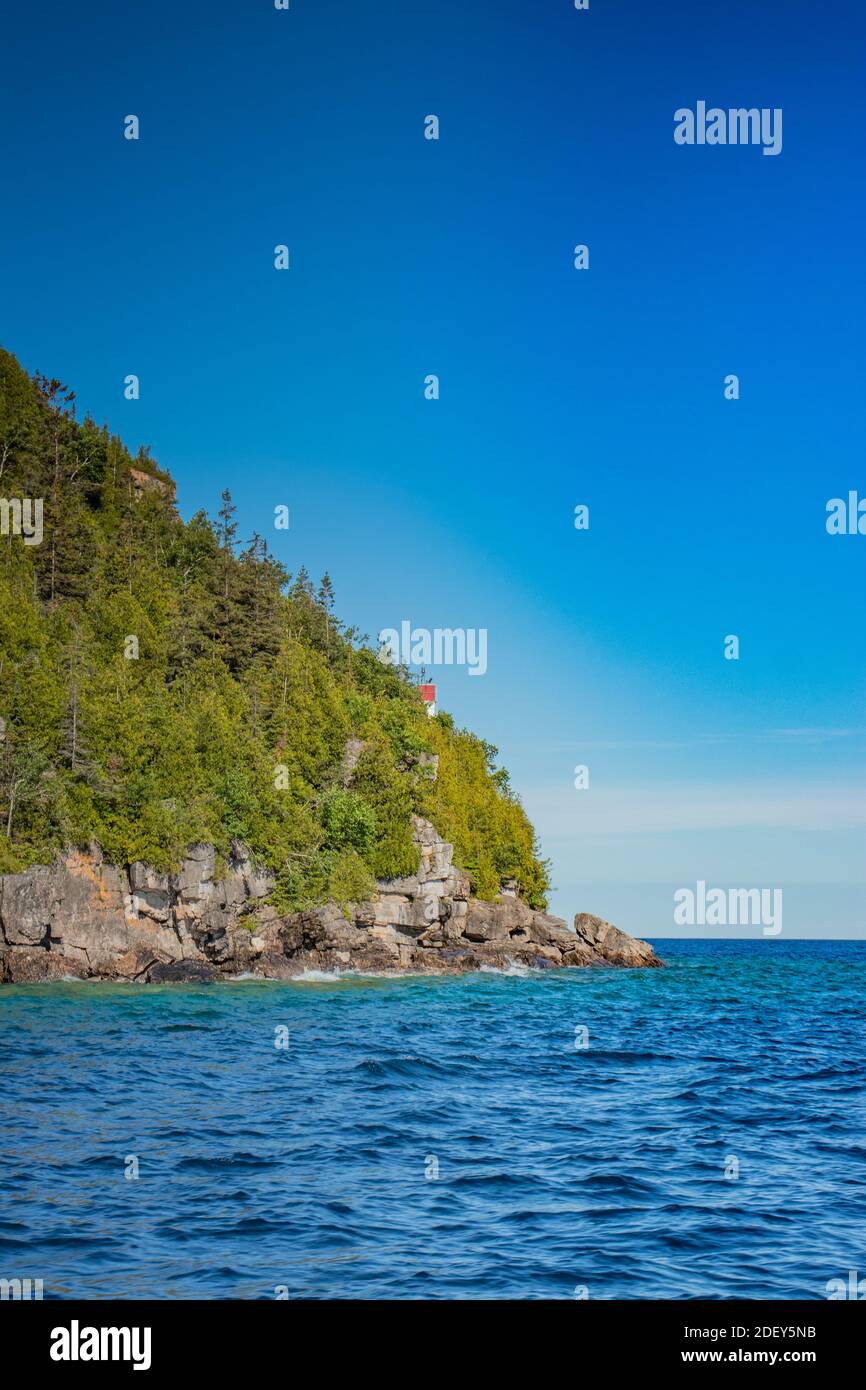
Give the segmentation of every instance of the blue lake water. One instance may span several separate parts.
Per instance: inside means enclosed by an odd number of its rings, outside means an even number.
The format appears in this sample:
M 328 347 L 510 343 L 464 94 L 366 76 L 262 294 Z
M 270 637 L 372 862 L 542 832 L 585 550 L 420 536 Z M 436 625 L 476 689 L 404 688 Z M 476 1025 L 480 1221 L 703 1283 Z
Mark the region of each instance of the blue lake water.
M 866 1271 L 866 1142 L 864 1126 L 866 943 L 658 942 L 666 970 L 551 972 L 523 977 L 483 974 L 454 979 L 361 979 L 292 983 L 243 981 L 206 987 L 65 984 L 0 989 L 3 1181 L 0 1193 L 0 1276 L 42 1278 L 46 1297 L 241 1297 L 420 1298 L 571 1298 L 582 1286 L 591 1298 L 824 1298 L 828 1280 Z

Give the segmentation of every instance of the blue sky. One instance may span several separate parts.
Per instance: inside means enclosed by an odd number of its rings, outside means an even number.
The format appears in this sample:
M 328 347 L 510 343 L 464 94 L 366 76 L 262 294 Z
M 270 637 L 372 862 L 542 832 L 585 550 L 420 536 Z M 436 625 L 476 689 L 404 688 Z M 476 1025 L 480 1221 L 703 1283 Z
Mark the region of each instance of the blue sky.
M 555 911 L 593 910 L 638 933 L 672 935 L 672 890 L 695 882 L 785 889 L 785 935 L 863 935 L 866 660 L 863 612 L 866 537 L 826 535 L 826 500 L 857 488 L 864 497 L 864 20 L 855 3 L 592 4 L 580 13 L 566 0 L 442 0 L 435 5 L 298 0 L 284 13 L 267 1 L 66 5 L 50 2 L 6 18 L 0 68 L 5 208 L 0 224 L 0 338 L 27 366 L 68 380 L 86 409 L 172 470 L 185 516 L 232 488 L 245 532 L 269 530 L 277 503 L 291 507 L 291 529 L 272 538 L 287 566 L 332 573 L 341 615 L 372 635 L 407 618 L 416 626 L 488 629 L 488 674 L 435 670 L 441 705 L 498 746 L 553 861 Z M 783 108 L 783 153 L 770 159 L 754 147 L 678 147 L 673 139 L 675 109 L 709 105 Z M 590 246 L 590 271 L 573 270 L 574 244 Z M 273 270 L 275 244 L 290 246 L 291 270 Z M 140 375 L 141 400 L 123 400 L 126 374 Z M 590 766 L 590 790 L 573 789 L 574 765 Z M 590 530 L 573 529 L 575 504 L 590 506 Z M 439 115 L 440 141 L 423 139 L 424 116 Z M 723 660 L 723 639 L 738 634 L 741 660 Z M 140 141 L 123 140 L 123 118 L 140 117 Z M 741 399 L 724 400 L 726 374 L 739 374 Z M 440 400 L 423 399 L 427 374 L 440 376 Z

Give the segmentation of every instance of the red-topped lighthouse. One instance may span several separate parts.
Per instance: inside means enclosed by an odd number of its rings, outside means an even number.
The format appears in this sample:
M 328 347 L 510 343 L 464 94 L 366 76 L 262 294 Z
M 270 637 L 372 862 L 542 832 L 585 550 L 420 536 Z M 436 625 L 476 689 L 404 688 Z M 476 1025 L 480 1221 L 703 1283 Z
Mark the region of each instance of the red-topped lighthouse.
M 419 687 L 422 698 L 426 706 L 428 716 L 433 717 L 436 713 L 436 684 L 422 683 Z

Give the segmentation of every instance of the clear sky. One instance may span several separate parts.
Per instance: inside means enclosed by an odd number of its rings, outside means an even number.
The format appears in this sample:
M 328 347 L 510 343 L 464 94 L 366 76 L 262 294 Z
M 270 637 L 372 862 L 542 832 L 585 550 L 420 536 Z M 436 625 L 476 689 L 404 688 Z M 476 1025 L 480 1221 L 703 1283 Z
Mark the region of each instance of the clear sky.
M 282 12 L 269 0 L 168 0 L 70 5 L 47 0 L 6 13 L 0 70 L 4 179 L 0 242 L 0 340 L 24 362 L 73 385 L 82 406 L 173 472 L 185 516 L 232 490 L 245 531 L 271 533 L 275 505 L 289 505 L 292 528 L 271 538 L 285 564 L 332 574 L 340 615 L 372 635 L 407 618 L 417 627 L 486 628 L 489 666 L 483 678 L 452 667 L 432 671 L 444 708 L 498 746 L 553 862 L 554 911 L 592 910 L 639 934 L 673 935 L 673 890 L 686 885 L 783 888 L 785 935 L 866 935 L 863 790 L 866 755 L 865 536 L 828 536 L 826 501 L 865 488 L 863 259 L 866 19 L 855 0 L 733 0 L 725 5 L 598 0 L 577 12 L 570 0 L 295 0 Z M 674 144 L 674 111 L 707 105 L 783 109 L 783 151 Z M 590 246 L 590 270 L 573 269 L 575 244 Z M 126 374 L 140 376 L 140 400 L 124 400 Z M 574 530 L 576 504 L 590 506 L 590 530 Z M 276 244 L 289 245 L 290 270 L 274 270 Z M 126 115 L 140 117 L 140 140 L 123 139 Z M 724 399 L 727 374 L 740 376 L 740 400 Z M 424 378 L 439 375 L 440 400 L 424 399 Z M 740 637 L 740 661 L 722 656 L 728 634 Z M 589 765 L 589 790 L 574 789 L 575 765 Z M 440 118 L 439 141 L 423 138 L 428 114 Z

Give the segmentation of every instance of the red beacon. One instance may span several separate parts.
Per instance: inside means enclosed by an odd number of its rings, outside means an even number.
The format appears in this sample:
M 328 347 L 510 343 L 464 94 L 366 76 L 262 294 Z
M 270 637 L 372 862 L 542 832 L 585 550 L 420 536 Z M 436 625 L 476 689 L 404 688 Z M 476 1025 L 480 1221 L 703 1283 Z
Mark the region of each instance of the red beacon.
M 436 713 L 436 684 L 422 683 L 419 687 L 422 699 L 426 707 L 428 716 L 433 717 Z

